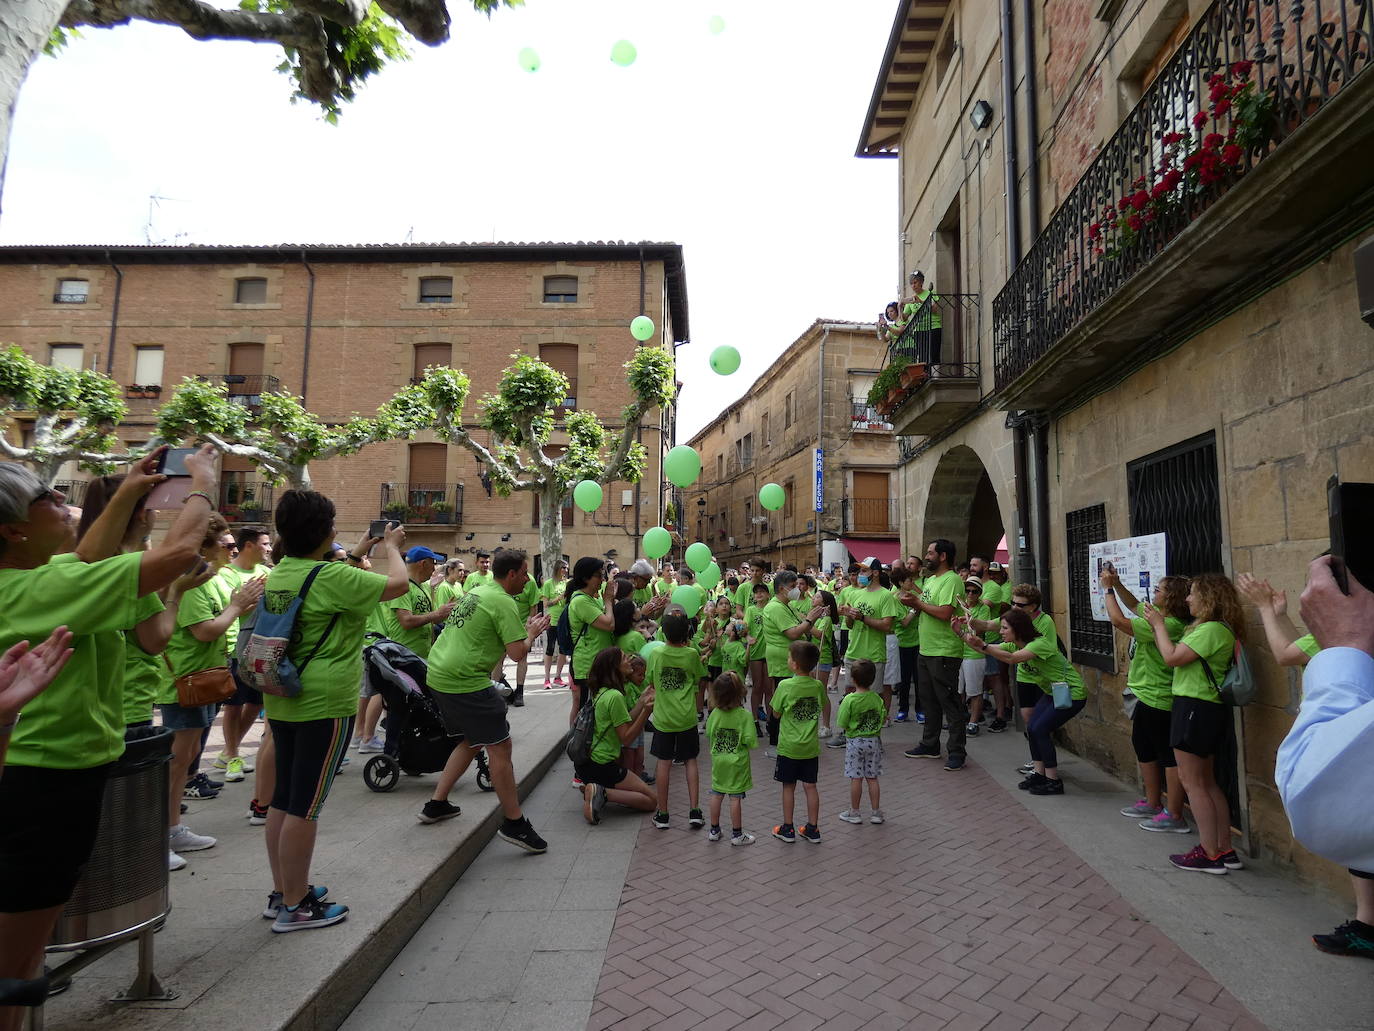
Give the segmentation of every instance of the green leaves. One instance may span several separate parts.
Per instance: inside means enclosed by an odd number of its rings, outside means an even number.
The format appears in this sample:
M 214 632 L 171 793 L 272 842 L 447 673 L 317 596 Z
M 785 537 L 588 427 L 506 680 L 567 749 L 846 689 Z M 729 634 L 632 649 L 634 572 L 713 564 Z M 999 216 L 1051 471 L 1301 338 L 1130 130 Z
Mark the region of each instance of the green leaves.
M 126 412 L 121 387 L 101 372 L 39 365 L 17 345 L 0 349 L 0 423 L 9 412 L 32 412 L 35 417 L 32 442 L 23 448 L 6 444 L 3 450 L 8 458 L 27 462 L 49 481 L 63 461 L 75 459 L 85 468 L 100 472 L 109 471 L 111 465 L 98 457 L 112 453 L 119 442 L 113 431 Z
M 676 392 L 673 358 L 667 351 L 653 347 L 639 347 L 624 367 L 627 371 L 627 379 L 636 398 L 645 410 L 657 407 L 664 407 L 672 401 Z

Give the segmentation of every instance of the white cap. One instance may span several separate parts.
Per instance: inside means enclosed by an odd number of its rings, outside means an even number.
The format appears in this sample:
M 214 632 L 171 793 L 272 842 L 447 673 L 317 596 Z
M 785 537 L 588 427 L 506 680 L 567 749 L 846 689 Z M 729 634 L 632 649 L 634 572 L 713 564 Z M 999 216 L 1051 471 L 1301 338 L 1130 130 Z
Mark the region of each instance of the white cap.
M 871 569 L 880 568 L 879 560 L 875 557 L 871 556 L 862 561 L 860 564 Z

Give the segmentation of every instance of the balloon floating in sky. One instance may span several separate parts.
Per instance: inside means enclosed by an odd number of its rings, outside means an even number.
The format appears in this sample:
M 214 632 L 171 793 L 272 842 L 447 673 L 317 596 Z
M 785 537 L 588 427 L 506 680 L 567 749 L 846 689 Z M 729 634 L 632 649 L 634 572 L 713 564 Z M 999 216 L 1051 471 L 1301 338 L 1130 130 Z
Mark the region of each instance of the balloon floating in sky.
M 712 350 L 709 361 L 711 369 L 719 375 L 730 375 L 737 371 L 741 363 L 741 357 L 739 351 L 732 346 L 724 345 Z
M 719 566 L 713 561 L 698 573 L 697 580 L 698 585 L 709 590 L 713 589 L 720 581 L 722 575 Z
M 671 449 L 665 457 L 663 467 L 665 476 L 677 487 L 687 487 L 698 478 L 701 468 L 701 459 L 697 452 L 688 445 L 678 445 Z
M 672 544 L 671 534 L 663 527 L 656 526 L 646 531 L 643 540 L 643 548 L 646 556 L 652 559 L 662 558 L 670 549 Z
M 603 499 L 603 490 L 599 484 L 591 480 L 583 480 L 575 486 L 573 494 L 574 500 L 578 507 L 588 512 L 592 512 L 599 508 Z
M 760 504 L 765 510 L 774 511 L 782 508 L 786 500 L 786 495 L 783 487 L 775 483 L 768 483 L 761 488 L 758 496 Z
M 518 59 L 520 66 L 527 72 L 537 72 L 541 66 L 541 59 L 534 49 L 526 47 L 519 52 Z
M 622 67 L 627 67 L 634 63 L 637 57 L 637 51 L 633 44 L 626 40 L 620 40 L 613 44 L 610 55 L 612 62 Z
M 725 20 L 720 15 L 714 15 L 709 18 L 708 23 L 708 28 L 712 35 L 718 35 L 724 31 L 725 27 Z
M 638 315 L 630 322 L 631 335 L 638 341 L 647 341 L 653 337 L 655 330 L 655 326 L 652 319 L 644 315 Z
M 701 592 L 697 590 L 695 586 L 683 585 L 675 589 L 671 596 L 671 603 L 682 607 L 689 618 L 695 616 L 703 604 Z
M 685 556 L 686 564 L 694 571 L 699 573 L 712 563 L 711 551 L 708 546 L 701 542 L 695 542 L 686 549 Z

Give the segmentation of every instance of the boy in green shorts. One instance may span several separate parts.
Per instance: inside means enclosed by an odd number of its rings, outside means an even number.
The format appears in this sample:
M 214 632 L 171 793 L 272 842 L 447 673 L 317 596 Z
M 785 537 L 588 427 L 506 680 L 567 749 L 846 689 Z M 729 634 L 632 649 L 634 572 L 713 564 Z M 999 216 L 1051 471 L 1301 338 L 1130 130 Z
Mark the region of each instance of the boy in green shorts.
M 870 660 L 858 659 L 851 666 L 851 679 L 855 690 L 842 700 L 836 722 L 846 734 L 845 776 L 850 780 L 850 807 L 839 814 L 839 819 L 858 825 L 864 821 L 859 811 L 863 786 L 867 782 L 871 811 L 870 822 L 880 824 L 885 821 L 880 807 L 879 779 L 882 765 L 881 731 L 885 721 L 886 709 L 882 697 L 871 690 L 876 674 L 876 666 Z
M 681 760 L 685 767 L 690 805 L 689 826 L 700 829 L 706 823 L 699 805 L 699 771 L 697 759 L 700 747 L 697 725 L 707 671 L 696 648 L 689 645 L 690 629 L 686 614 L 679 608 L 667 611 L 660 624 L 667 643 L 651 653 L 647 663 L 644 685 L 655 689 L 652 717 L 654 732 L 650 751 L 657 761 L 655 775 L 657 807 L 652 823 L 657 829 L 669 828 L 668 797 L 669 781 L 674 760 Z
M 780 723 L 774 779 L 783 785 L 782 800 L 783 822 L 772 830 L 774 838 L 793 844 L 797 835 L 793 822 L 796 786 L 801 781 L 806 797 L 808 821 L 801 830 L 801 837 L 812 843 L 820 843 L 819 798 L 817 786 L 819 746 L 818 728 L 825 688 L 812 674 L 819 660 L 819 648 L 806 640 L 797 640 L 789 646 L 788 668 L 795 675 L 779 682 L 771 701 L 771 711 Z

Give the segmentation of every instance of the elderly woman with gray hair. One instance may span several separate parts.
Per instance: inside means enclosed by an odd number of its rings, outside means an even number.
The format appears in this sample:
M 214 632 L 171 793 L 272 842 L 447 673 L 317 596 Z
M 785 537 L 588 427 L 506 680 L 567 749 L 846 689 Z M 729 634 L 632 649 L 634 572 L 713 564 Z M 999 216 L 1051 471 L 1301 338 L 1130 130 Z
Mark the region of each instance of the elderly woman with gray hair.
M 70 630 L 72 656 L 47 690 L 26 702 L 20 720 L 8 731 L 7 763 L 0 777 L 0 978 L 30 979 L 39 973 L 46 943 L 94 845 L 109 767 L 123 753 L 125 722 L 123 707 L 124 631 L 132 629 L 160 607 L 155 596 L 194 564 L 218 486 L 212 449 L 207 447 L 187 459 L 190 482 L 184 505 L 160 546 L 104 559 L 86 549 L 88 543 L 109 540 L 114 551 L 139 500 L 164 477 L 156 472 L 156 453 L 135 465 L 76 551 L 76 522 L 63 496 L 18 464 L 0 464 L 0 655 L 21 641 L 41 640 L 62 624 Z M 16 1030 L 23 1016 L 17 1008 L 0 1008 L 0 1031 Z

